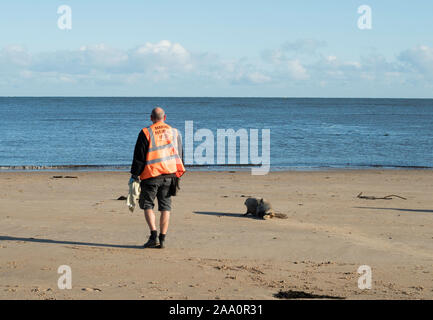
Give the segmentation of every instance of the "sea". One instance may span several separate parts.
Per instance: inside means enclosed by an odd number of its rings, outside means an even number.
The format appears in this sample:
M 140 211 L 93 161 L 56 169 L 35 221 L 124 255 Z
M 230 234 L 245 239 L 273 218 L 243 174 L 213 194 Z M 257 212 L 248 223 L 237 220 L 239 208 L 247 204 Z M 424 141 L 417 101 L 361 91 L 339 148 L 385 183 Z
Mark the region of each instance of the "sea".
M 184 137 L 186 123 L 193 123 L 194 131 L 205 129 L 215 135 L 215 144 L 218 129 L 246 130 L 249 134 L 254 130 L 262 134 L 266 129 L 270 134 L 270 171 L 299 170 L 391 168 L 433 168 L 433 99 L 368 99 L 330 98 L 232 98 L 94 97 L 0 97 L 0 170 L 129 170 L 137 137 L 141 129 L 150 125 L 150 112 L 157 105 L 166 111 L 168 124 L 177 128 Z M 238 153 L 237 163 L 218 163 L 216 146 L 213 161 L 196 163 L 194 158 L 187 166 L 192 170 L 225 170 L 236 167 L 241 169 L 253 164 L 242 162 Z M 259 151 L 264 152 L 262 140 L 259 139 Z M 194 149 L 203 142 L 199 140 L 193 142 Z M 235 152 L 240 153 L 240 148 L 237 144 Z

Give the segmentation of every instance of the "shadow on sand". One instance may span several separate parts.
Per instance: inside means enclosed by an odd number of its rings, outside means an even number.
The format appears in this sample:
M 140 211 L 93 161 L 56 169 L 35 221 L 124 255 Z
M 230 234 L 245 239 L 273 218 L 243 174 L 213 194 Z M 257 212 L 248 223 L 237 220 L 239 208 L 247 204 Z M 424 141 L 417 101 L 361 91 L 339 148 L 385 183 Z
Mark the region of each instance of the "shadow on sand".
M 335 296 L 321 295 L 313 294 L 302 291 L 294 291 L 290 290 L 288 291 L 281 291 L 276 294 L 274 294 L 274 297 L 280 299 L 325 299 L 342 300 L 346 298 Z
M 198 211 L 194 211 L 195 214 L 205 215 L 222 217 L 241 218 L 257 219 L 257 218 L 251 215 L 245 216 L 244 214 L 232 213 L 213 212 L 206 212 Z
M 421 209 L 413 209 L 395 208 L 390 208 L 372 207 L 355 207 L 354 208 L 360 209 L 364 209 L 383 210 L 389 210 L 406 212 L 410 212 L 427 213 L 433 213 L 433 210 Z
M 46 239 L 39 239 L 31 237 L 30 238 L 18 237 L 4 236 L 0 236 L 0 241 L 19 241 L 39 243 L 55 244 L 74 245 L 82 246 L 101 247 L 113 248 L 136 249 L 143 249 L 143 246 L 123 245 L 112 244 L 92 243 L 88 242 L 66 241 Z

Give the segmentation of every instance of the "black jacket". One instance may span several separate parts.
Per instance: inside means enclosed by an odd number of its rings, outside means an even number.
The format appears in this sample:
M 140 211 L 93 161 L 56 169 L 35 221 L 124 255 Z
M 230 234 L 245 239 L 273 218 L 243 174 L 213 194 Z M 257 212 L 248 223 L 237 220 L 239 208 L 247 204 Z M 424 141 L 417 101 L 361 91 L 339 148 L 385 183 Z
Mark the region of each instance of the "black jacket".
M 142 129 L 138 136 L 135 147 L 133 159 L 130 172 L 134 176 L 140 176 L 144 169 L 146 164 L 146 158 L 149 147 L 149 143 Z M 183 152 L 182 139 L 180 134 L 178 134 L 178 151 L 179 157 L 183 160 Z

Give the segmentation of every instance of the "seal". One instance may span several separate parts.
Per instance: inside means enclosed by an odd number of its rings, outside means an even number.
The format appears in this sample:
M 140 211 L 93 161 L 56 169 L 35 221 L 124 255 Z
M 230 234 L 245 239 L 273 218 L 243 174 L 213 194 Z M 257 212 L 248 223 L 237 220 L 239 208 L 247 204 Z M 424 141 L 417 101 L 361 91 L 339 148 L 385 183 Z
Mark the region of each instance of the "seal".
M 250 214 L 255 217 L 261 219 L 265 219 L 265 220 L 274 218 L 274 217 L 282 219 L 287 219 L 287 215 L 279 213 L 275 213 L 270 202 L 268 200 L 261 198 L 262 199 L 256 198 L 247 198 L 244 204 L 247 208 L 247 212 L 243 215 L 246 216 Z

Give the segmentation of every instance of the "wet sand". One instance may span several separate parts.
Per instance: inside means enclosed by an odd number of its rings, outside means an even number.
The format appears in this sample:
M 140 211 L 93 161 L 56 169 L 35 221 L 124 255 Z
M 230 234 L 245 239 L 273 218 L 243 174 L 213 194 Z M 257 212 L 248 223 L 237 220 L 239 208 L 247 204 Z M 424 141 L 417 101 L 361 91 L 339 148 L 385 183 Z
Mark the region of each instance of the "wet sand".
M 281 291 L 294 291 L 293 298 L 305 294 L 352 299 L 433 299 L 433 170 L 341 170 L 309 172 L 275 172 L 263 177 L 251 176 L 249 172 L 190 172 L 183 177 L 180 195 L 173 200 L 174 207 L 166 249 L 141 249 L 149 234 L 142 212 L 129 213 L 125 203 L 115 199 L 127 193 L 129 174 L 122 172 L 0 172 L 0 299 L 279 299 L 273 295 Z M 289 219 L 259 220 L 243 216 L 245 196 L 264 197 L 271 201 L 276 211 L 287 214 Z M 60 290 L 57 285 L 59 265 L 69 265 L 72 270 L 72 290 Z M 372 267 L 372 290 L 358 289 L 358 268 L 361 264 Z M 366 200 L 356 198 L 360 192 L 368 196 L 400 195 L 408 199 Z M 78 177 L 56 179 L 52 176 L 69 176 Z

